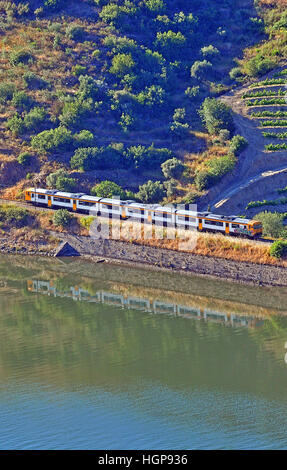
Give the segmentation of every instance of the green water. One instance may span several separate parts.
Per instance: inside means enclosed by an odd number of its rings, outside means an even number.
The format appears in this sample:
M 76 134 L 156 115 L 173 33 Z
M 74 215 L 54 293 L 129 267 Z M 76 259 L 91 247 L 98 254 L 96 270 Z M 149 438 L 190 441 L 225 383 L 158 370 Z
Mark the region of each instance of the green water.
M 287 289 L 252 287 L 202 279 L 194 276 L 181 276 L 86 262 L 0 256 L 0 449 L 204 449 L 225 448 L 230 449 L 287 448 L 287 365 L 285 361 L 287 334 Z

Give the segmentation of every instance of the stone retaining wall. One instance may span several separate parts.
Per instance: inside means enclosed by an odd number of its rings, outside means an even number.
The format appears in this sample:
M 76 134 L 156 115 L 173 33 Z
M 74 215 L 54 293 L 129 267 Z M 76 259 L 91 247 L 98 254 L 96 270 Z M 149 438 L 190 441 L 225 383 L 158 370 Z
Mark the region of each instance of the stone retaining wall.
M 180 252 L 165 249 L 133 244 L 114 240 L 97 240 L 85 237 L 78 237 L 70 235 L 64 237 L 80 254 L 92 255 L 109 259 L 114 259 L 132 262 L 137 264 L 142 263 L 159 267 L 171 269 L 178 271 L 192 272 L 197 274 L 213 276 L 235 281 L 253 283 L 261 285 L 287 286 L 287 270 L 283 267 L 242 262 L 198 255 L 190 253 Z

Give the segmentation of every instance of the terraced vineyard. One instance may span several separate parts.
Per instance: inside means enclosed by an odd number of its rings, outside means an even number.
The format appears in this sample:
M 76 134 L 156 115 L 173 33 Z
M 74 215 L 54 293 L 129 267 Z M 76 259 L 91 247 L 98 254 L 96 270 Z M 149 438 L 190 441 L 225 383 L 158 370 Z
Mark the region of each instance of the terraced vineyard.
M 221 98 L 225 102 L 231 106 L 234 112 L 236 131 L 246 138 L 249 142 L 249 146 L 241 156 L 232 180 L 228 179 L 210 193 L 206 202 L 216 210 L 225 213 L 236 213 L 245 214 L 248 206 L 248 215 L 253 215 L 257 212 L 253 210 L 256 205 L 248 204 L 252 201 L 265 201 L 268 210 L 268 201 L 277 200 L 276 191 L 286 186 L 287 180 L 287 67 L 286 65 L 268 74 L 259 81 L 249 84 L 227 94 Z M 280 211 L 286 212 L 287 201 L 281 201 Z M 265 204 L 260 205 L 265 211 Z

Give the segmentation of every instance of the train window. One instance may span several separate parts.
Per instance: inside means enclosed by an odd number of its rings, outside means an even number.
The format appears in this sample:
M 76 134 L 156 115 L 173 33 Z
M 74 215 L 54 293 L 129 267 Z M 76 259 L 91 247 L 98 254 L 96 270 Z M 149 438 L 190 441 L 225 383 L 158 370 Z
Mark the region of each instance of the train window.
M 209 220 L 205 220 L 205 224 L 207 225 L 218 226 L 222 226 L 223 228 L 223 222 L 213 221 Z
M 43 195 L 38 194 L 38 199 L 46 199 L 46 197 L 47 196 Z
M 65 203 L 68 203 L 69 205 L 70 201 L 70 200 L 64 198 L 58 197 L 53 197 L 53 201 Z
M 237 224 L 232 224 L 232 228 L 237 228 L 240 226 Z
M 112 210 L 113 208 L 113 206 L 109 204 L 102 204 L 102 208 L 105 209 Z
M 93 206 L 97 203 L 92 202 L 82 201 L 78 201 L 78 205 L 88 206 L 91 207 L 89 206 Z
M 144 214 L 144 210 L 142 209 L 129 209 L 129 211 L 133 214 L 145 215 Z

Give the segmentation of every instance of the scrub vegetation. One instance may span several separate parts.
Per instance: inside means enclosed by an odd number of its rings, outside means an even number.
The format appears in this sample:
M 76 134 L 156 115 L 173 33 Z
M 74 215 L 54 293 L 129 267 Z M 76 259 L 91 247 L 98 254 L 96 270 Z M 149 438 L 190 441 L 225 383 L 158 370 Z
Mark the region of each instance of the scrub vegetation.
M 5 162 L 2 171 L 13 172 L 13 180 L 3 177 L 4 194 L 21 198 L 24 188 L 32 184 L 45 186 L 47 178 L 61 169 L 62 175 L 55 180 L 57 189 L 89 192 L 103 181 L 113 181 L 132 197 L 143 201 L 168 202 L 195 202 L 226 174 L 234 169 L 238 157 L 232 149 L 232 138 L 235 132 L 232 111 L 217 98 L 237 83 L 229 74 L 235 64 L 234 60 L 244 54 L 242 49 L 263 39 L 263 21 L 252 0 L 225 0 L 219 3 L 213 1 L 161 0 L 33 0 L 22 2 L 0 2 L 0 31 L 2 42 L 0 100 L 1 129 L 4 136 L 0 162 Z M 146 187 L 153 196 L 146 195 Z

